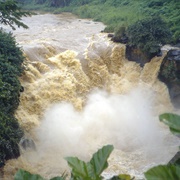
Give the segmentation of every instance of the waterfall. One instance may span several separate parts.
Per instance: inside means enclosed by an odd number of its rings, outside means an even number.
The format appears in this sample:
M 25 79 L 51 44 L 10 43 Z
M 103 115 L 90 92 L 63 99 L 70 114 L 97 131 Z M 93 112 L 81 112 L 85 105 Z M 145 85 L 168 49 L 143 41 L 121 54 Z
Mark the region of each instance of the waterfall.
M 51 37 L 45 39 L 29 34 L 26 41 L 25 36 L 19 37 L 19 41 L 22 46 L 27 57 L 26 66 L 26 70 L 21 78 L 21 82 L 25 92 L 21 94 L 19 107 L 16 113 L 16 117 L 27 136 L 33 139 L 36 145 L 36 150 L 30 149 L 22 152 L 19 158 L 7 162 L 4 168 L 5 176 L 4 178 L 9 180 L 19 167 L 36 174 L 40 174 L 44 177 L 48 178 L 57 176 L 64 172 L 69 170 L 63 157 L 70 156 L 77 156 L 82 159 L 88 161 L 92 154 L 99 148 L 106 144 L 112 144 L 116 147 L 109 160 L 109 167 L 105 172 L 109 174 L 128 173 L 137 177 L 142 177 L 143 172 L 149 168 L 155 165 L 168 162 L 178 149 L 178 144 L 179 140 L 170 133 L 168 128 L 159 122 L 158 115 L 165 112 L 173 112 L 174 110 L 170 100 L 167 87 L 157 79 L 159 69 L 164 56 L 154 58 L 142 68 L 136 62 L 128 61 L 125 57 L 125 45 L 112 43 L 107 38 L 105 33 L 92 32 L 95 34 L 86 36 L 81 34 L 82 38 L 77 41 L 83 43 L 82 47 L 78 44 L 72 45 L 73 39 L 69 42 L 70 48 L 63 50 L 63 44 L 59 45 L 60 41 Z M 79 20 L 70 16 L 62 22 L 55 15 L 43 15 L 45 16 L 57 18 L 56 26 L 51 27 L 43 25 L 45 32 L 53 31 L 56 37 L 62 35 L 59 31 L 64 29 L 68 32 L 77 30 L 77 23 L 83 23 L 87 26 L 97 26 L 94 22 L 86 20 Z M 86 48 L 83 50 L 84 45 L 85 40 L 87 44 Z M 57 23 L 62 23 L 60 30 Z M 78 24 L 80 29 L 78 33 L 81 33 L 80 24 Z M 63 19 L 62 14 L 58 17 Z M 30 41 L 33 36 L 34 39 Z

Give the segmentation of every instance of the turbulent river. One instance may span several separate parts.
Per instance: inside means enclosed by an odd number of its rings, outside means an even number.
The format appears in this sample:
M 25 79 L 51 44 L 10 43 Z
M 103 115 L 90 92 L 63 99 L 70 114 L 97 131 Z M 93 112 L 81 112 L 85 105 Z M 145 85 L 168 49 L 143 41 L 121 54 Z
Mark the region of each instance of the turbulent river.
M 85 19 L 80 19 L 70 14 L 53 15 L 49 14 L 40 14 L 22 19 L 30 28 L 27 30 L 20 28 L 13 32 L 19 45 L 21 46 L 27 59 L 25 65 L 27 70 L 20 79 L 25 91 L 21 94 L 20 105 L 16 113 L 19 123 L 26 133 L 26 137 L 33 139 L 36 145 L 36 151 L 30 148 L 26 150 L 21 149 L 21 156 L 17 159 L 9 160 L 4 167 L 4 179 L 10 180 L 19 167 L 31 172 L 42 175 L 43 177 L 50 178 L 69 171 L 67 164 L 63 157 L 70 156 L 77 156 L 83 160 L 88 161 L 95 151 L 108 143 L 114 145 L 115 149 L 109 159 L 109 167 L 104 173 L 105 178 L 114 174 L 126 173 L 130 174 L 138 179 L 143 179 L 143 173 L 149 168 L 158 164 L 166 164 L 178 150 L 179 140 L 170 133 L 167 127 L 159 122 L 158 115 L 165 112 L 179 112 L 172 107 L 168 93 L 167 87 L 161 82 L 157 78 L 158 73 L 163 57 L 156 57 L 146 64 L 143 68 L 134 62 L 128 61 L 125 57 L 125 46 L 121 44 L 116 44 L 109 41 L 106 34 L 100 33 L 104 28 L 104 24 Z

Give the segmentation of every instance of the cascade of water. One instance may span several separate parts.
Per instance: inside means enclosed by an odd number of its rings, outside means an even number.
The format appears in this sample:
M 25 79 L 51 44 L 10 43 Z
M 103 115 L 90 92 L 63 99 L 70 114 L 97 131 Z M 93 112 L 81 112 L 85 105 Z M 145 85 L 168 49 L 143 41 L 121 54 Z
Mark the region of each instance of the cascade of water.
M 113 144 L 116 149 L 110 158 L 110 165 L 107 171 L 109 173 L 129 173 L 133 175 L 141 177 L 143 172 L 152 165 L 168 162 L 178 148 L 178 141 L 175 137 L 171 135 L 168 129 L 158 121 L 158 116 L 161 112 L 174 111 L 169 98 L 167 87 L 157 79 L 157 76 L 163 57 L 156 57 L 146 64 L 144 69 L 134 62 L 128 61 L 125 57 L 125 46 L 120 44 L 115 44 L 107 40 L 104 34 L 96 34 L 89 41 L 89 45 L 86 49 L 83 54 L 73 50 L 68 50 L 57 54 L 58 44 L 43 43 L 43 48 L 38 49 L 34 48 L 25 49 L 28 59 L 26 66 L 27 70 L 21 78 L 21 82 L 24 88 L 24 93 L 21 94 L 20 105 L 16 113 L 16 115 L 21 125 L 28 135 L 33 138 L 36 145 L 36 150 L 30 149 L 22 152 L 21 156 L 17 159 L 8 161 L 4 169 L 5 174 L 4 178 L 9 180 L 18 168 L 23 168 L 33 173 L 38 173 L 47 178 L 59 175 L 68 169 L 65 161 L 62 157 L 71 156 L 77 156 L 85 160 L 89 159 L 93 152 L 105 144 Z M 72 24 L 68 24 L 70 29 Z

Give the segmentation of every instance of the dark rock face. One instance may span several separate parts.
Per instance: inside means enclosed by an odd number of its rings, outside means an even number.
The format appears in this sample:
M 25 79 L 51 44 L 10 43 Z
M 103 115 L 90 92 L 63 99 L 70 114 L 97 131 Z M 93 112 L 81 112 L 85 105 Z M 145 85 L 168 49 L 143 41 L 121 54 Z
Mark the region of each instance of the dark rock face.
M 179 49 L 177 45 L 176 47 L 178 49 L 169 50 L 169 51 L 166 56 L 163 60 L 160 70 L 158 78 L 167 85 L 172 103 L 176 108 L 180 108 L 180 47 Z M 125 55 L 127 60 L 132 61 L 139 63 L 142 68 L 146 63 L 150 62 L 153 57 L 158 56 L 162 56 L 162 53 L 160 48 L 159 46 L 159 51 L 153 54 L 154 53 L 150 53 L 148 54 L 143 52 L 139 49 L 133 46 L 131 46 L 127 44 L 126 47 L 126 53 Z M 118 36 L 113 34 L 109 34 L 108 37 L 112 39 L 111 40 L 115 42 L 119 42 L 125 44 L 128 42 L 128 38 L 125 36 L 120 35 Z
M 112 34 L 108 34 L 108 37 L 111 38 L 111 41 L 120 43 L 125 44 L 128 42 L 128 37 L 124 34 L 120 35 Z
M 159 74 L 159 79 L 164 82 L 167 86 L 169 90 L 170 97 L 173 104 L 176 108 L 180 108 L 180 50 L 178 49 L 174 50 L 170 50 L 167 54 L 162 63 Z
M 26 138 L 22 138 L 19 144 L 20 144 L 21 148 L 25 149 L 23 150 L 31 149 L 36 150 L 36 147 L 34 141 L 31 139 Z
M 168 56 L 167 59 L 169 60 L 180 61 L 180 50 L 170 50 L 167 55 Z
M 114 42 L 118 42 L 124 44 L 126 44 L 128 42 L 128 38 L 125 36 L 120 36 L 122 37 L 117 36 L 113 36 L 111 40 Z
M 180 163 L 180 151 L 178 151 L 175 155 L 169 162 L 168 164 L 171 164 Z
M 144 53 L 140 50 L 134 47 L 130 46 L 127 45 L 126 48 L 126 58 L 130 61 L 134 61 L 140 64 L 140 66 L 144 66 L 144 64 L 150 62 L 150 61 L 152 57 L 151 57 Z

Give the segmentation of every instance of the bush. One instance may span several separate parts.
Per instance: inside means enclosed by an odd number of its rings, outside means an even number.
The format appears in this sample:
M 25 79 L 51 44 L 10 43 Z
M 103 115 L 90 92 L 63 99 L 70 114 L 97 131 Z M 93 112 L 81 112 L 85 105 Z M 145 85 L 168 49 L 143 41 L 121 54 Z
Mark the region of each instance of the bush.
M 1 148 L 0 155 L 0 167 L 4 165 L 5 160 L 19 156 L 19 150 L 18 145 L 19 141 L 23 135 L 23 133 L 19 126 L 17 119 L 13 116 L 19 104 L 19 100 L 20 92 L 22 88 L 18 78 L 22 73 L 24 69 L 23 66 L 24 57 L 20 49 L 17 45 L 14 38 L 11 33 L 5 33 L 1 28 L 0 33 L 0 150 Z
M 149 19 L 145 19 L 138 21 L 132 25 L 128 27 L 127 34 L 127 35 L 129 39 L 129 43 L 127 43 L 131 46 L 134 46 L 139 49 L 148 54 L 156 54 L 158 53 L 161 46 L 169 42 L 170 42 L 171 37 L 171 33 L 169 29 L 166 24 L 160 17 L 157 16 Z
M 1 111 L 0 112 L 0 130 L 1 128 L 0 135 L 0 150 L 1 148 L 0 157 L 0 167 L 4 165 L 6 159 L 7 160 L 13 158 L 15 158 L 19 156 L 19 152 L 18 143 L 20 139 L 23 135 L 23 131 L 21 130 L 17 121 L 14 117 L 5 113 Z
M 15 40 L 11 33 L 6 33 L 2 31 L 4 30 L 0 30 L 0 74 L 1 80 L 4 86 L 0 86 L 1 92 L 3 92 L 7 95 L 0 98 L 0 104 L 1 110 L 2 110 L 8 113 L 13 114 L 17 108 L 19 104 L 19 99 L 21 87 L 20 83 L 18 79 L 18 76 L 20 76 L 24 70 L 23 65 L 24 58 L 21 50 L 17 45 Z
M 22 63 L 23 65 L 24 58 L 21 50 L 18 46 L 16 42 L 14 37 L 13 37 L 11 33 L 7 33 L 0 29 L 0 53 L 1 57 L 3 55 L 4 60 L 1 59 L 1 61 L 9 63 L 9 65 L 13 67 L 15 71 L 12 73 L 15 73 L 15 75 L 20 76 L 22 73 L 24 69 Z

